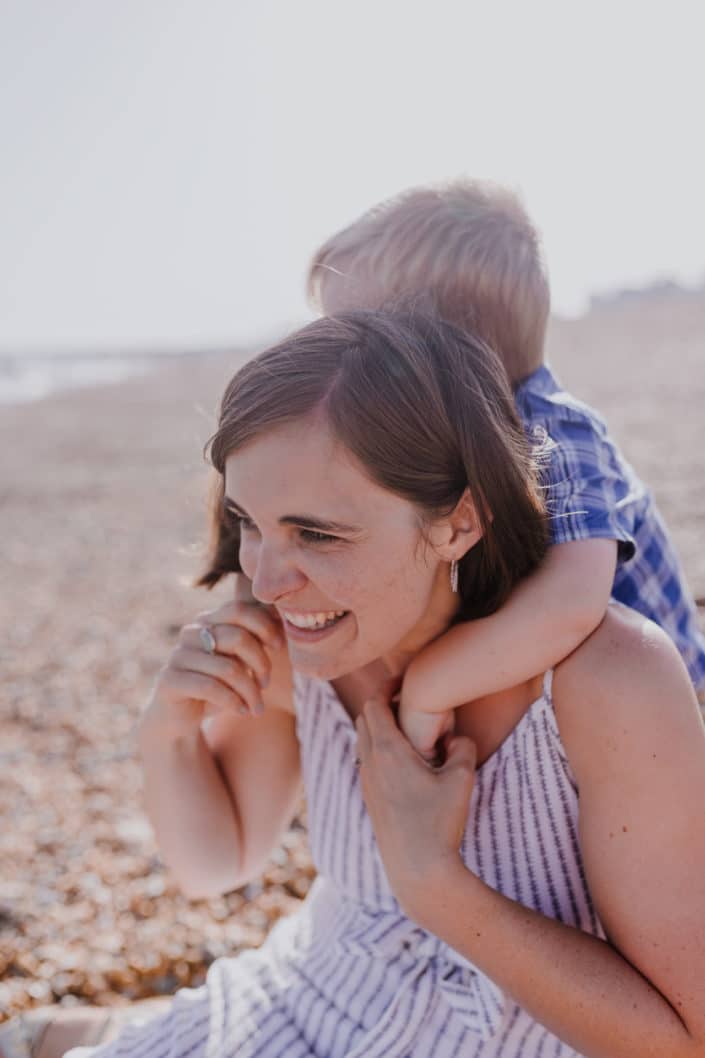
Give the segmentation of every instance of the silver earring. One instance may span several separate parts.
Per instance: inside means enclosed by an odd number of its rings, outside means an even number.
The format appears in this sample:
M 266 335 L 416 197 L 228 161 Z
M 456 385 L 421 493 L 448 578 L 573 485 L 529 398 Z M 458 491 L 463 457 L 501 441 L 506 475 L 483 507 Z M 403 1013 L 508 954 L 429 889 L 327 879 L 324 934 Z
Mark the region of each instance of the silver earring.
M 458 593 L 458 560 L 452 560 L 450 567 L 450 585 L 453 593 Z

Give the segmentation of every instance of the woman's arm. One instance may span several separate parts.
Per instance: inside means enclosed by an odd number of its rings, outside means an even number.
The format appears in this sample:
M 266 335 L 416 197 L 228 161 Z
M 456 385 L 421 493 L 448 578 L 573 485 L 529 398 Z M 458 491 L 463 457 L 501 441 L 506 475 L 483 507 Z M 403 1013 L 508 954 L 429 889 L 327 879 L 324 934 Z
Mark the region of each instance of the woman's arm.
M 556 709 L 562 738 L 580 788 L 580 840 L 591 893 L 611 944 L 548 918 L 492 890 L 465 868 L 457 851 L 462 829 L 461 792 L 470 757 L 462 748 L 469 740 L 454 740 L 447 767 L 431 772 L 395 734 L 380 706 L 366 707 L 360 726 L 363 783 L 383 857 L 398 899 L 409 915 L 473 962 L 541 1023 L 589 1058 L 703 1058 L 705 1054 L 705 734 L 682 662 L 665 634 L 642 618 L 610 613 L 597 633 L 558 670 L 555 682 Z
M 458 862 L 428 889 L 420 913 L 414 914 L 412 906 L 405 909 L 413 919 L 471 961 L 535 1019 L 587 1058 L 702 1058 L 705 1053 L 702 1033 L 692 1033 L 682 1014 L 607 942 L 533 911 L 493 890 Z M 690 982 L 690 1007 L 702 1002 L 702 979 Z
M 159 675 L 150 701 L 140 721 L 138 736 L 143 768 L 144 803 L 163 858 L 186 895 L 195 899 L 218 895 L 243 885 L 260 872 L 278 836 L 292 818 L 300 798 L 301 783 L 299 753 L 293 712 L 290 665 L 285 646 L 273 647 L 277 627 L 264 610 L 233 601 L 202 617 L 216 637 L 217 654 L 208 654 L 200 643 L 199 624 L 184 627 L 179 643 Z M 265 708 L 260 716 L 253 708 L 259 700 Z M 266 796 L 262 796 L 262 775 L 267 775 Z

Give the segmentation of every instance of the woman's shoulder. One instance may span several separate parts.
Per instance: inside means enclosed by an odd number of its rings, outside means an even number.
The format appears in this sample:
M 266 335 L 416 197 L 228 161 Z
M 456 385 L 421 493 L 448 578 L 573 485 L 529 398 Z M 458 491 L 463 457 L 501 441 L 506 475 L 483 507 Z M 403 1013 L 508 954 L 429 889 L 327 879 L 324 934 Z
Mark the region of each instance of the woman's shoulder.
M 553 683 L 553 704 L 562 741 L 576 775 L 599 755 L 620 750 L 628 738 L 638 730 L 641 737 L 665 740 L 666 744 L 684 728 L 692 730 L 693 719 L 699 720 L 696 700 L 686 669 L 674 644 L 658 625 L 627 607 L 611 603 L 601 624 L 581 646 L 556 667 Z

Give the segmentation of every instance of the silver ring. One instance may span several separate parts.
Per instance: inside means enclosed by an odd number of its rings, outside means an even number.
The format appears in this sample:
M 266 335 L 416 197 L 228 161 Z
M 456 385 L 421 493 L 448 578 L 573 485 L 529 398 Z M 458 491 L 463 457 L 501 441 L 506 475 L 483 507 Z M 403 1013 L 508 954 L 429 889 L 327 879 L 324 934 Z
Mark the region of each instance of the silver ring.
M 202 626 L 199 631 L 199 637 L 204 650 L 209 654 L 216 654 L 216 640 L 209 626 Z

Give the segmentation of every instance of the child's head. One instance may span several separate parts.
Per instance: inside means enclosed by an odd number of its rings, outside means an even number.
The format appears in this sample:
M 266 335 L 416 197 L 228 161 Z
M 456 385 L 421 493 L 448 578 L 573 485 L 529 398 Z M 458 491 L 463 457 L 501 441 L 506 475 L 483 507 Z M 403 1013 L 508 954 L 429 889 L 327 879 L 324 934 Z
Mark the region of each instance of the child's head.
M 439 315 L 463 329 L 476 333 L 499 353 L 512 383 L 516 383 L 541 365 L 550 304 L 550 292 L 539 236 L 517 196 L 505 188 L 486 182 L 460 180 L 441 187 L 414 188 L 378 205 L 326 241 L 314 255 L 308 278 L 309 296 L 324 314 L 359 308 L 377 308 L 388 302 L 422 295 Z

